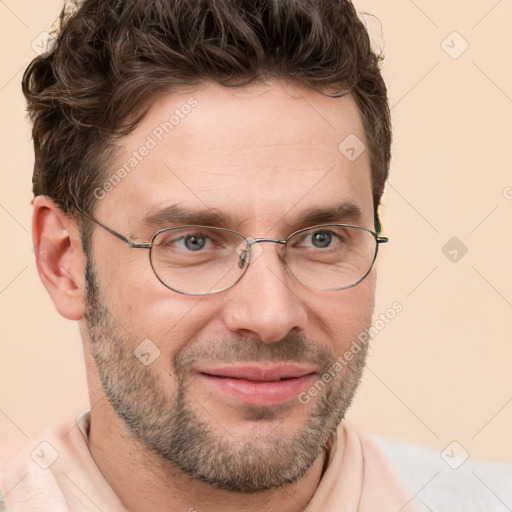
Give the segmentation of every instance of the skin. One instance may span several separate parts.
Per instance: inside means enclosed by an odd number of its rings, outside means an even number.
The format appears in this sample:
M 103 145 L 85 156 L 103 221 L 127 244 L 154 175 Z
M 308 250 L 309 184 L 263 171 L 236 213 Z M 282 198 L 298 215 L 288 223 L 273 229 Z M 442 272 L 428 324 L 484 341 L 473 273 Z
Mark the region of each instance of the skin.
M 59 312 L 66 318 L 78 321 L 83 341 L 91 408 L 90 450 L 103 475 L 130 511 L 226 510 L 243 511 L 279 510 L 287 512 L 303 510 L 316 490 L 326 459 L 321 446 L 311 445 L 312 458 L 296 482 L 256 492 L 237 492 L 192 476 L 149 448 L 143 437 L 136 435 L 107 397 L 104 386 L 113 388 L 143 415 L 142 429 L 152 425 L 164 436 L 164 425 L 157 420 L 171 413 L 181 389 L 186 409 L 203 428 L 237 458 L 249 441 L 260 456 L 251 472 L 278 460 L 278 447 L 292 445 L 329 395 L 344 387 L 346 392 L 332 399 L 338 408 L 326 419 L 323 445 L 350 403 L 364 362 L 364 354 L 354 358 L 328 387 L 304 405 L 296 399 L 275 406 L 250 407 L 211 389 L 193 370 L 212 362 L 224 364 L 229 353 L 237 360 L 283 361 L 293 353 L 292 345 L 300 346 L 299 362 L 311 361 L 319 379 L 331 361 L 347 351 L 360 332 L 371 324 L 376 280 L 375 267 L 358 286 L 338 291 L 314 291 L 297 282 L 282 266 L 277 244 L 261 244 L 259 253 L 240 282 L 224 292 L 202 297 L 181 295 L 163 286 L 153 273 L 146 250 L 132 249 L 98 226 L 92 234 L 87 294 L 85 277 L 87 264 L 76 225 L 48 198 L 39 195 L 34 202 L 33 231 L 34 245 L 51 247 L 38 262 L 39 273 Z M 274 81 L 241 89 L 227 89 L 213 83 L 184 93 L 159 97 L 137 129 L 121 142 L 107 177 L 124 164 L 131 154 L 142 146 L 155 128 L 193 95 L 199 104 L 145 157 L 129 175 L 97 202 L 93 216 L 113 229 L 137 241 L 148 241 L 157 228 L 145 226 L 140 219 L 150 210 L 177 204 L 188 208 L 222 212 L 237 218 L 230 227 L 248 236 L 282 238 L 305 226 L 296 219 L 305 210 L 351 201 L 363 212 L 357 224 L 372 230 L 374 217 L 368 151 L 351 163 L 337 148 L 350 133 L 365 141 L 364 130 L 356 104 L 350 96 L 332 99 L 299 85 Z M 150 339 L 161 352 L 151 366 L 143 366 L 133 355 L 133 349 L 144 339 Z M 180 372 L 175 370 L 182 361 L 193 361 Z M 338 450 L 343 450 L 343 439 L 338 439 Z M 161 400 L 151 406 L 154 396 Z M 338 222 L 356 223 L 340 218 Z

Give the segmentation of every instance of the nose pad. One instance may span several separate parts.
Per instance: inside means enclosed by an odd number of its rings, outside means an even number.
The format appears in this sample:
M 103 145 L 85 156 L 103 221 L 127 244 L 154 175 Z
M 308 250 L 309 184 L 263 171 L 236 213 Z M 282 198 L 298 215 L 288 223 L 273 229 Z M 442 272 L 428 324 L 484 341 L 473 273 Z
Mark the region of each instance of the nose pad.
M 238 266 L 241 270 L 247 264 L 251 263 L 257 259 L 263 252 L 263 248 L 261 243 L 255 242 L 255 238 L 247 238 L 247 243 L 244 241 L 239 244 L 236 249 L 236 253 L 240 256 Z
M 240 255 L 239 264 L 238 262 L 238 266 L 241 270 L 243 268 L 245 264 L 249 262 L 250 255 L 249 254 L 249 250 L 243 250 Z

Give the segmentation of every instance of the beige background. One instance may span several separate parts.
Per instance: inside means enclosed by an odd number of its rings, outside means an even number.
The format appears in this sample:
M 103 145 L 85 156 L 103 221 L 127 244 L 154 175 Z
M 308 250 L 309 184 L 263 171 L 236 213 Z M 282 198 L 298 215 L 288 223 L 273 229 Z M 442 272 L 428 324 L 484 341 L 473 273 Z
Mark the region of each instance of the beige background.
M 380 19 L 366 18 L 376 44 L 385 46 L 385 76 L 389 86 L 395 133 L 392 171 L 382 209 L 385 231 L 392 241 L 381 253 L 376 315 L 384 312 L 397 300 L 404 308 L 373 340 L 373 349 L 362 384 L 349 417 L 360 426 L 380 434 L 397 436 L 442 450 L 455 439 L 472 456 L 512 461 L 512 274 L 511 269 L 512 233 L 512 0 L 474 0 L 362 0 L 355 3 L 360 10 L 375 14 Z M 0 250 L 0 459 L 45 425 L 75 416 L 88 407 L 81 343 L 76 325 L 59 317 L 37 277 L 30 237 L 31 174 L 33 155 L 20 85 L 23 69 L 35 55 L 31 45 L 41 32 L 48 29 L 60 8 L 61 0 L 0 0 L 1 69 L 0 74 L 1 127 Z M 467 255 L 453 246 L 441 250 L 453 236 L 468 249 Z M 470 46 L 456 58 L 466 43 Z

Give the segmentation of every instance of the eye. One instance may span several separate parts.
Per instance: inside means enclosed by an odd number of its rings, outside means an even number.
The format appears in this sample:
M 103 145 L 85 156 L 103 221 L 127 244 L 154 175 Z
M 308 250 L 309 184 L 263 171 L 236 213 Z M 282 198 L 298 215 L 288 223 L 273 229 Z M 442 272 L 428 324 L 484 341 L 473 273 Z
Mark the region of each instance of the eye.
M 330 246 L 333 237 L 333 233 L 329 231 L 323 230 L 325 231 L 318 231 L 311 234 L 311 241 L 312 245 L 318 248 L 324 248 Z
M 212 238 L 205 233 L 188 231 L 182 232 L 175 232 L 171 231 L 160 237 L 158 244 L 161 248 L 171 250 L 176 250 L 188 252 L 200 252 L 204 250 L 211 249 L 213 245 Z
M 205 236 L 201 234 L 193 234 L 195 235 L 190 235 L 182 238 L 183 243 L 186 248 L 191 251 L 198 251 L 204 248 L 207 242 L 207 240 Z
M 340 238 L 338 234 L 332 230 L 323 229 L 321 230 L 316 230 L 308 233 L 304 235 L 300 241 L 299 245 L 305 247 L 311 247 L 319 249 L 323 249 L 331 247 L 339 243 L 340 242 Z

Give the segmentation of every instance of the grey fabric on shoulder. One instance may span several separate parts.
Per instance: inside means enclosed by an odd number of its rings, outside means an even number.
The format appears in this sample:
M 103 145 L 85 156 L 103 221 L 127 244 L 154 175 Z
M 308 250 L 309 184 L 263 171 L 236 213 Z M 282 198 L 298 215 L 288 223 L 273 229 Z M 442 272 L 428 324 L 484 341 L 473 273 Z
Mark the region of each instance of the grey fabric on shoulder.
M 512 512 L 512 464 L 474 459 L 464 451 L 462 446 L 455 444 L 442 454 L 433 449 L 393 438 L 372 435 L 388 456 L 405 482 L 433 512 Z
M 0 485 L 0 512 L 6 512 L 5 499 L 3 492 L 3 490 L 1 484 Z M 2 474 L 0 471 L 0 483 L 2 479 Z

